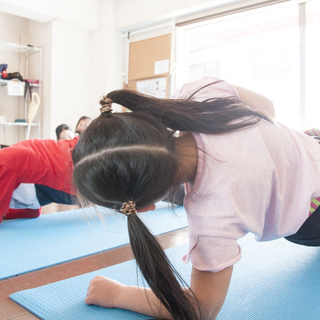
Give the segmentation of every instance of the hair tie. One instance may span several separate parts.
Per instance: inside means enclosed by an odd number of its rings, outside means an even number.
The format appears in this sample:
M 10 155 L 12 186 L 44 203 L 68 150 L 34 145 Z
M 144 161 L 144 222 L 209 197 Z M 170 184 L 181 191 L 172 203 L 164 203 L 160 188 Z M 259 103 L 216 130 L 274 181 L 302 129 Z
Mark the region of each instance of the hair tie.
M 112 110 L 113 112 L 112 105 L 113 101 L 109 98 L 108 98 L 105 96 L 103 96 L 99 102 L 99 103 L 101 106 L 100 111 L 101 113 L 105 112 L 107 113 L 111 113 Z
M 126 201 L 128 202 L 124 202 L 120 209 L 120 212 L 125 215 L 128 216 L 132 214 L 135 214 L 137 212 L 136 207 L 136 205 L 134 201 Z

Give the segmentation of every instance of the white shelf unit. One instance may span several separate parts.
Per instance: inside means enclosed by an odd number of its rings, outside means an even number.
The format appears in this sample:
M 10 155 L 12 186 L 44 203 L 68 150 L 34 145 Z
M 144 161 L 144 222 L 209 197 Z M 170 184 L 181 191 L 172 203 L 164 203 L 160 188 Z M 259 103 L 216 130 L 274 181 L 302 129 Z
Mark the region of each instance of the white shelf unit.
M 42 69 L 42 49 L 28 45 L 22 45 L 5 41 L 0 39 L 0 57 L 2 53 L 3 54 L 22 55 L 25 59 L 25 67 L 24 78 L 28 80 L 29 68 L 29 56 L 34 54 L 38 54 L 39 68 L 38 77 L 39 83 L 29 83 L 31 88 L 37 88 L 38 93 L 41 99 L 41 85 L 42 79 L 41 75 Z M 41 121 L 40 123 L 41 115 L 41 104 L 38 111 L 37 121 L 29 124 L 26 122 L 0 122 L 0 127 L 25 127 L 25 139 L 29 139 L 31 127 L 38 127 L 38 138 L 40 138 L 41 128 Z M 24 102 L 24 118 L 26 121 L 27 117 L 28 105 L 27 95 Z M 8 80 L 0 79 L 0 87 L 7 85 Z
M 38 123 L 32 123 L 30 124 L 26 122 L 8 122 L 4 121 L 6 122 L 1 122 L 0 125 L 4 127 L 19 126 L 24 127 L 28 127 L 29 124 L 31 127 L 35 127 L 38 126 Z
M 8 80 L 0 79 L 0 86 L 6 86 L 8 81 L 10 80 Z M 31 87 L 35 87 L 37 88 L 41 85 L 34 83 L 29 83 Z

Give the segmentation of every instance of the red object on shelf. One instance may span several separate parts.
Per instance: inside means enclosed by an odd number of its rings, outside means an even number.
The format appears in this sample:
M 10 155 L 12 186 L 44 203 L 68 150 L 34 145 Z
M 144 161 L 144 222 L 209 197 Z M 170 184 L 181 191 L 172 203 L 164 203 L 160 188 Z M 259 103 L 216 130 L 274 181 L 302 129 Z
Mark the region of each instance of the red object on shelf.
M 5 79 L 7 77 L 7 73 L 6 70 L 3 70 L 1 73 L 3 79 Z
M 39 80 L 31 79 L 26 79 L 26 81 L 28 81 L 30 83 L 35 84 L 39 84 Z

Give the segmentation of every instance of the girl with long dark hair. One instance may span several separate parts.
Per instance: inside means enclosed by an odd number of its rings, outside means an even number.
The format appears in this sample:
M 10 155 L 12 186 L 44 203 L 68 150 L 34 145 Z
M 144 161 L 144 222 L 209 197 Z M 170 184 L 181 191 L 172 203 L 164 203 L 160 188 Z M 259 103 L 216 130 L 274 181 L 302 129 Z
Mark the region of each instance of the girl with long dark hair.
M 320 196 L 320 149 L 315 139 L 304 134 L 300 134 L 273 120 L 273 104 L 262 96 L 212 77 L 208 77 L 186 85 L 171 99 L 158 99 L 127 90 L 113 91 L 101 100 L 101 115 L 93 121 L 82 135 L 73 152 L 75 186 L 83 198 L 92 203 L 105 206 L 111 203 L 122 205 L 120 212 L 127 216 L 130 241 L 137 263 L 150 288 L 126 286 L 105 277 L 97 277 L 91 281 L 85 303 L 127 309 L 163 319 L 215 319 L 225 300 L 232 272 L 232 267 L 240 258 L 241 252 L 236 240 L 251 231 L 259 241 L 270 240 L 287 236 L 297 243 L 302 243 L 306 235 L 297 230 L 311 219 L 317 216 L 315 211 L 308 219 L 311 199 Z M 189 288 L 185 284 L 166 257 L 160 245 L 139 218 L 139 212 L 153 210 L 155 202 L 178 189 L 182 183 L 186 184 L 186 195 L 184 203 L 188 217 L 190 232 L 189 250 L 184 259 L 191 260 L 193 266 Z M 112 113 L 112 101 L 133 111 L 125 113 Z M 310 245 L 318 245 L 313 241 Z

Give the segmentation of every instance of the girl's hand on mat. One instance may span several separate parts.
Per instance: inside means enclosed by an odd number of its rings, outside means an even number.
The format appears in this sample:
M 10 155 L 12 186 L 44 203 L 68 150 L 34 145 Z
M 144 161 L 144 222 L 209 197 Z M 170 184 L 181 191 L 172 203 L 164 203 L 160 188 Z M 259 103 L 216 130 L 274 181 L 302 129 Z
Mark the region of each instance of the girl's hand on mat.
M 120 282 L 111 279 L 103 276 L 97 276 L 92 280 L 91 280 L 87 291 L 87 295 L 85 301 L 85 303 L 89 305 L 92 304 L 97 305 L 108 308 L 115 308 L 115 300 L 117 296 L 119 291 L 123 286 Z

